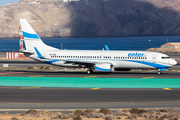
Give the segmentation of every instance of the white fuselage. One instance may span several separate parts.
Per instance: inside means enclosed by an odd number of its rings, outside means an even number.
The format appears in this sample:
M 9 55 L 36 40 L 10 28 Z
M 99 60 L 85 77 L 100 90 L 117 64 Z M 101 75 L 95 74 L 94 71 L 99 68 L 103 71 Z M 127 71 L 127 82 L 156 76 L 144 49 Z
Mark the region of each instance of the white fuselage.
M 36 60 L 40 61 L 54 65 L 66 67 L 89 67 L 87 66 L 82 66 L 78 64 L 71 63 L 67 63 L 66 61 L 70 61 L 99 63 L 108 63 L 112 64 L 114 69 L 117 68 L 127 68 L 131 69 L 136 68 L 142 69 L 143 68 L 148 68 L 146 69 L 154 68 L 159 69 L 168 68 L 176 64 L 177 62 L 166 55 L 161 53 L 145 51 L 116 51 L 110 50 L 112 51 L 94 50 L 54 50 L 52 51 L 40 51 L 42 55 L 45 59 L 39 59 L 37 55 L 35 54 L 28 57 L 30 57 Z

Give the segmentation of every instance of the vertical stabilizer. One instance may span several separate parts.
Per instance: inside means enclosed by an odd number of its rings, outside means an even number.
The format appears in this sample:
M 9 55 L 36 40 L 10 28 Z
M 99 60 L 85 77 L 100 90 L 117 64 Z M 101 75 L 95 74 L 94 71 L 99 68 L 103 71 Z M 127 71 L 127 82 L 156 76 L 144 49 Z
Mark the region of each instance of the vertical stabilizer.
M 36 32 L 34 30 L 31 26 L 27 21 L 26 19 L 20 19 L 20 21 L 22 28 L 23 32 L 22 30 L 24 38 L 25 39 L 40 39 Z
M 21 27 L 22 27 L 22 31 L 24 39 L 26 50 L 36 51 L 35 50 L 34 48 L 36 48 L 41 51 L 42 50 L 59 50 L 55 48 L 54 48 L 43 43 L 43 42 L 31 26 L 26 19 L 20 19 Z

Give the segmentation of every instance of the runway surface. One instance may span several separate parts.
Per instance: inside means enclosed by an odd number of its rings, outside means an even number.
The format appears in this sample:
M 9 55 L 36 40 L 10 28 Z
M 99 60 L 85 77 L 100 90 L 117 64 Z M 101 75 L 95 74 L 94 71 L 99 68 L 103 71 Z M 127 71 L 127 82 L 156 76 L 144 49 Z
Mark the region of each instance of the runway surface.
M 159 75 L 157 74 L 157 70 L 145 71 L 147 70 L 140 70 L 124 71 L 108 73 L 98 73 L 88 74 L 87 75 L 86 70 L 82 69 L 77 70 L 73 69 L 68 69 L 66 72 L 65 69 L 59 70 L 10 70 L 6 69 L 4 70 L 0 70 L 0 76 L 4 76 L 21 77 L 78 77 L 82 78 L 86 77 L 99 78 L 145 78 L 180 78 L 180 70 L 164 71 Z
M 124 89 L 116 88 L 112 89 L 94 88 L 52 88 L 27 86 L 16 87 L 8 86 L 0 86 L 0 109 L 75 109 L 98 108 L 106 107 L 111 108 L 135 108 L 158 107 L 180 107 L 180 88 L 167 88 L 135 89 L 130 88 Z M 100 73 L 95 73 L 90 75 L 86 74 L 85 70 L 68 69 L 68 71 L 63 70 L 41 70 L 43 71 L 35 70 L 0 70 L 0 77 L 25 77 L 32 78 L 46 77 L 44 78 L 51 77 L 55 78 L 64 77 L 91 78 L 137 78 L 142 79 L 148 83 L 147 81 L 160 78 L 161 79 L 179 79 L 180 77 L 180 63 L 169 70 L 170 71 L 163 71 L 161 75 L 158 75 L 156 70 L 149 71 L 143 70 L 134 70 L 127 72 Z M 7 64 L 11 66 L 17 67 L 28 66 L 49 66 L 49 65 L 36 62 L 32 61 L 0 61 L 0 65 Z M 178 80 L 173 84 L 179 84 L 179 80 Z
M 15 109 L 59 109 L 75 109 L 98 108 L 104 107 L 113 108 L 132 108 L 136 107 L 140 108 L 151 107 L 180 107 L 180 100 L 179 102 L 180 96 L 180 89 L 164 90 L 166 89 L 95 89 L 97 90 L 89 89 L 85 89 L 63 88 L 40 88 L 20 87 L 0 87 L 0 97 L 1 95 L 0 104 L 0 109 L 10 109 L 8 108 Z

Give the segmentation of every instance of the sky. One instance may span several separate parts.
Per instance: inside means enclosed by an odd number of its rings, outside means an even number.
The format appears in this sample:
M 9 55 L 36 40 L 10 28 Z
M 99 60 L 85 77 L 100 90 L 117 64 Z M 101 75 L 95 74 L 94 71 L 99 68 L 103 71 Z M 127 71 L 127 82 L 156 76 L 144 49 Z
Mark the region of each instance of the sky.
M 0 0 L 0 6 L 3 6 L 10 3 L 19 2 L 21 0 Z

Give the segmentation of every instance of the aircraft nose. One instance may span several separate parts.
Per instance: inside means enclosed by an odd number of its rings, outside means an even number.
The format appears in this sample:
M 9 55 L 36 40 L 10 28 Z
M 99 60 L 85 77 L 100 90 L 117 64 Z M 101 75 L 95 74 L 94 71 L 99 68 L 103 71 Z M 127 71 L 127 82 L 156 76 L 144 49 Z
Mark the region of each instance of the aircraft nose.
M 172 59 L 172 60 L 169 61 L 169 64 L 174 65 L 178 64 L 177 63 L 176 61 Z

